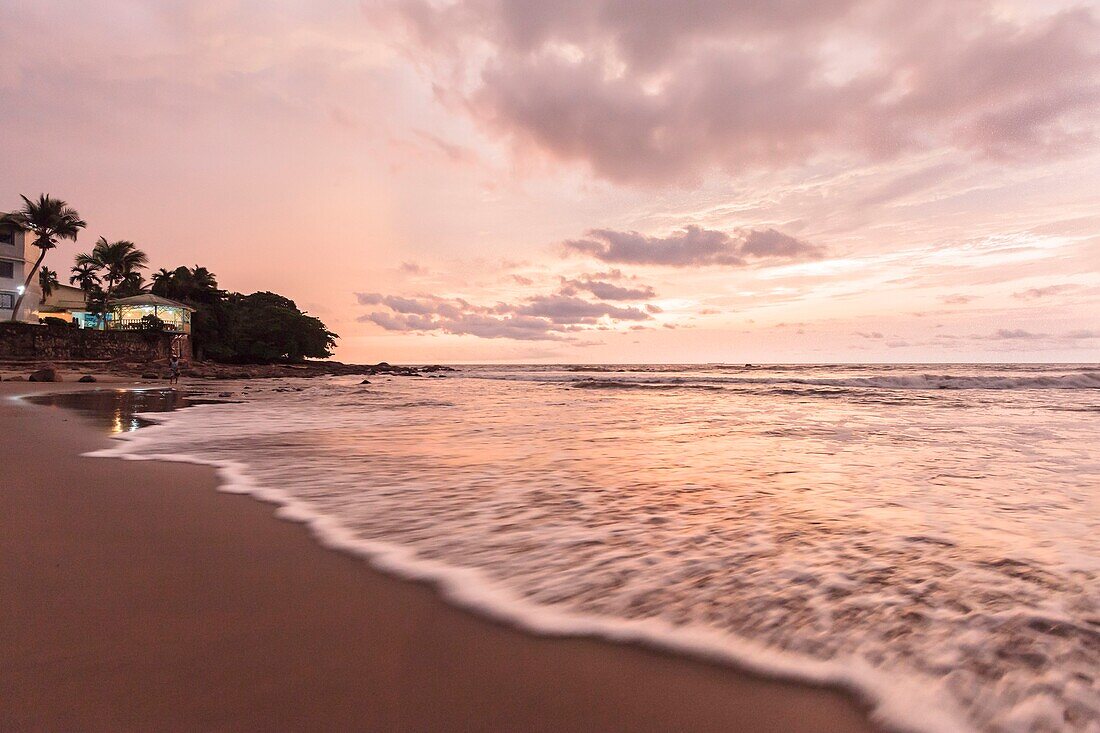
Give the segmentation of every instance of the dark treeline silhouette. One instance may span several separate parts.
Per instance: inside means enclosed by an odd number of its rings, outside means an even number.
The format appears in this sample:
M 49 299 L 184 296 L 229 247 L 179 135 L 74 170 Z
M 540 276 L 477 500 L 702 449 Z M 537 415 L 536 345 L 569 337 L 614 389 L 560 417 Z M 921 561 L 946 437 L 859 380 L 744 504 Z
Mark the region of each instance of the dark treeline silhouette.
M 88 310 L 102 318 L 111 300 L 148 292 L 188 304 L 196 309 L 192 316 L 193 351 L 198 358 L 240 363 L 299 362 L 307 358 L 330 358 L 337 335 L 327 330 L 325 323 L 299 310 L 293 300 L 268 291 L 246 295 L 221 290 L 213 273 L 201 266 L 159 270 L 151 276 L 151 289 L 142 275 L 148 264 L 148 256 L 130 240 L 110 241 L 100 236 L 90 253 L 77 254 L 68 281 L 83 290 Z M 16 321 L 27 290 L 36 276 L 45 299 L 59 287 L 58 273 L 42 266 L 47 253 L 65 239 L 76 241 L 79 232 L 87 226 L 76 211 L 64 201 L 42 193 L 36 201 L 22 195 L 23 208 L 2 217 L 3 222 L 23 228 L 34 238 L 30 242 L 41 251 L 26 275 L 24 286 L 15 302 L 11 318 Z M 150 326 L 156 328 L 156 319 L 149 316 Z
M 221 290 L 213 273 L 197 265 L 192 268 L 182 266 L 172 270 L 161 269 L 153 275 L 152 293 L 185 303 L 197 309 L 192 315 L 193 348 L 197 357 L 226 362 L 243 363 L 299 362 L 308 357 L 325 358 L 331 356 L 337 335 L 327 330 L 323 322 L 299 310 L 293 300 L 271 292 L 259 292 L 248 295 Z

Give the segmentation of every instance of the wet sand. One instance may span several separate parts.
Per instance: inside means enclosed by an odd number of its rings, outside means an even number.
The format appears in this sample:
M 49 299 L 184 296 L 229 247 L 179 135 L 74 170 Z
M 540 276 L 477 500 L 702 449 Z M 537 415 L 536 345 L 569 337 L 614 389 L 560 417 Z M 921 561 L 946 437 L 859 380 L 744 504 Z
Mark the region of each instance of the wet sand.
M 363 561 L 318 546 L 304 527 L 273 518 L 273 507 L 244 496 L 217 493 L 214 469 L 193 465 L 80 457 L 80 453 L 106 446 L 108 429 L 129 427 L 129 416 L 37 406 L 10 399 L 14 395 L 77 389 L 75 385 L 0 383 L 0 667 L 0 731 L 67 730 L 673 731 L 874 731 L 858 704 L 838 692 L 759 678 L 738 671 L 639 647 L 582 639 L 542 639 L 446 605 L 429 586 L 394 579 L 370 569 Z

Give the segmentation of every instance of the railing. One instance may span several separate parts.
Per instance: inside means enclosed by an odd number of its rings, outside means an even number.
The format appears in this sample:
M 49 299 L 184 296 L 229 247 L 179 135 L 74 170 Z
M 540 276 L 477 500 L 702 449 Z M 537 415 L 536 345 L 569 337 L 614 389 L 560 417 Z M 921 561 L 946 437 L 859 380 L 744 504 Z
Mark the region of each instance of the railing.
M 148 328 L 148 323 L 142 319 L 111 319 L 106 322 L 106 326 L 107 330 L 143 330 Z M 162 322 L 163 331 L 185 333 L 190 332 L 187 324 L 180 324 L 169 322 Z

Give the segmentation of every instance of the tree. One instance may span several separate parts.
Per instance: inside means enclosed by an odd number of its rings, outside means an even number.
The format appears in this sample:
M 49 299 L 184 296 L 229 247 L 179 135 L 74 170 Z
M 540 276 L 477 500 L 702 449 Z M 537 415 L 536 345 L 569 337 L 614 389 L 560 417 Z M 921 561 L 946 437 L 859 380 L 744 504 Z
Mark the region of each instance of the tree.
M 323 322 L 300 311 L 292 300 L 271 292 L 259 292 L 249 295 L 231 294 L 225 303 L 228 313 L 226 338 L 224 342 L 213 344 L 215 354 L 227 360 L 250 362 L 303 361 L 306 357 L 327 358 L 331 356 L 337 335 L 327 330 Z
M 226 293 L 218 288 L 216 277 L 207 268 L 196 265 L 193 269 L 182 265 L 171 271 L 163 269 L 154 274 L 152 292 L 163 297 L 182 301 L 194 306 L 214 303 L 225 298 Z
M 299 310 L 294 301 L 274 293 L 262 292 L 245 295 L 227 292 L 219 288 L 216 276 L 206 268 L 196 265 L 192 267 L 181 266 L 174 269 L 159 268 L 151 277 L 153 294 L 183 302 L 196 309 L 191 318 L 191 334 L 193 351 L 199 359 L 209 358 L 216 361 L 246 363 L 266 363 L 282 361 L 299 362 L 307 358 L 326 358 L 331 356 L 337 335 L 327 330 L 323 322 Z
M 145 268 L 148 262 L 148 256 L 132 242 L 124 240 L 111 242 L 100 236 L 91 254 L 81 253 L 76 256 L 76 267 L 89 267 L 99 275 L 106 284 L 104 300 L 108 302 L 119 294 L 133 295 L 144 291 L 144 283 L 140 270 Z
M 51 295 L 60 284 L 56 272 L 44 266 L 39 270 L 39 283 L 42 294 L 43 301 Z
M 33 244 L 41 250 L 37 261 L 27 274 L 23 287 L 14 305 L 11 320 L 16 321 L 27 290 L 42 265 L 47 252 L 57 246 L 59 240 L 69 239 L 75 241 L 80 229 L 86 228 L 86 223 L 80 218 L 78 212 L 62 200 L 53 198 L 46 194 L 41 194 L 37 202 L 20 195 L 25 204 L 21 210 L 4 216 L 3 221 L 20 227 L 34 234 Z
M 152 290 L 155 295 L 160 295 L 164 297 L 168 297 L 164 292 L 172 282 L 173 271 L 169 270 L 165 270 L 163 266 L 161 269 L 154 272 L 152 277 L 153 285 Z
M 85 294 L 89 294 L 96 288 L 101 287 L 101 281 L 95 266 L 89 263 L 75 265 L 71 269 L 71 275 L 69 279 L 70 284 L 78 286 Z
M 129 297 L 147 292 L 147 288 L 143 277 L 139 271 L 131 271 L 126 273 L 113 294 L 113 297 L 118 298 Z

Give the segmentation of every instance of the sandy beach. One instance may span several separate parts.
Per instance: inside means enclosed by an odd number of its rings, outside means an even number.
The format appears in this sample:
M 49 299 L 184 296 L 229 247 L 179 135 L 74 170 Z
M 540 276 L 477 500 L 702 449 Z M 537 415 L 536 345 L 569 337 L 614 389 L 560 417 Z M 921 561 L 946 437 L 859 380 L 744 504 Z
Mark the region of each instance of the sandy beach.
M 539 730 L 872 731 L 858 705 L 841 693 L 757 678 L 729 669 L 640 648 L 583 639 L 541 639 L 453 608 L 441 601 L 429 587 L 383 576 L 359 560 L 320 547 L 303 527 L 273 518 L 273 508 L 246 497 L 217 493 L 214 470 L 201 466 L 79 457 L 107 443 L 106 431 L 67 409 L 33 406 L 11 396 L 79 388 L 74 385 L 0 384 L 4 486 L 0 496 L 0 633 L 6 644 L 0 664 L 0 730 Z

